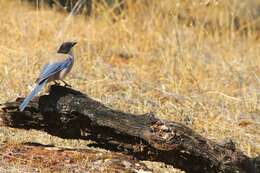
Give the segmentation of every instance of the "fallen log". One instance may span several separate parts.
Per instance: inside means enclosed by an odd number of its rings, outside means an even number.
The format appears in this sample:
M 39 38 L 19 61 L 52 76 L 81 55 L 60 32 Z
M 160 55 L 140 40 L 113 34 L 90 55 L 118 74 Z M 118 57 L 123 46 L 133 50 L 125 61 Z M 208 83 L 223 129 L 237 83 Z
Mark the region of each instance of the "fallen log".
M 19 112 L 18 108 L 23 98 L 19 98 L 15 101 L 2 104 L 0 115 L 0 124 L 12 127 L 30 129 L 32 128 L 46 131 L 51 134 L 65 138 L 73 138 L 90 139 L 96 142 L 98 146 L 115 151 L 119 151 L 127 154 L 132 155 L 138 159 L 163 162 L 167 164 L 170 164 L 187 172 L 205 172 L 209 173 L 222 172 L 231 172 L 250 173 L 259 172 L 260 169 L 259 158 L 252 159 L 247 156 L 237 149 L 232 141 L 228 141 L 222 144 L 218 144 L 197 134 L 191 129 L 179 123 L 169 121 L 161 120 L 152 113 L 140 115 L 136 115 L 112 109 L 78 91 L 61 86 L 53 85 L 50 89 L 49 94 L 34 98 L 23 112 Z

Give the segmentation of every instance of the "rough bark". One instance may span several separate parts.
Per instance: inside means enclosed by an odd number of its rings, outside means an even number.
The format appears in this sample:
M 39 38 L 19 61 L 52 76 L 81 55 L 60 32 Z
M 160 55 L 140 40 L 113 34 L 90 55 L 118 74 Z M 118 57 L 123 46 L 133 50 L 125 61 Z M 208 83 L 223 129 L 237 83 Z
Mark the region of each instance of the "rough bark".
M 86 95 L 78 91 L 65 87 L 52 85 L 49 94 L 34 98 L 23 112 L 18 111 L 18 106 L 23 99 L 19 98 L 15 101 L 6 103 L 2 105 L 2 110 L 0 113 L 0 123 L 2 120 L 2 125 L 28 129 L 33 128 L 43 130 L 55 135 L 66 138 L 75 138 L 90 139 L 96 141 L 97 145 L 111 150 L 120 151 L 134 156 L 139 159 L 164 162 L 170 164 L 187 172 L 213 172 L 238 172 L 242 173 L 255 172 L 259 172 L 259 158 L 251 159 L 236 148 L 232 141 L 228 141 L 222 144 L 218 144 L 197 134 L 191 129 L 179 123 L 161 120 L 155 117 L 154 113 L 149 113 L 141 115 L 136 115 L 112 109 L 105 106 L 101 103 L 90 98 Z

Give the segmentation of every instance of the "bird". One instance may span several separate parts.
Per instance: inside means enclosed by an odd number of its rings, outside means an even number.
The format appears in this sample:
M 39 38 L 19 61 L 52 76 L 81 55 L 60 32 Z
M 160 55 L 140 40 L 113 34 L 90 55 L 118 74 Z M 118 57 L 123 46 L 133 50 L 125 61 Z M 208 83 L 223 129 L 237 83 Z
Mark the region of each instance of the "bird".
M 20 105 L 19 108 L 20 111 L 23 111 L 35 95 L 48 83 L 52 81 L 54 81 L 57 85 L 56 80 L 61 80 L 65 85 L 66 86 L 70 86 L 62 79 L 64 79 L 66 75 L 70 72 L 72 67 L 74 63 L 74 55 L 72 49 L 77 43 L 78 42 L 63 42 L 60 46 L 57 52 L 59 54 L 65 54 L 66 58 L 60 61 L 53 62 L 45 64 L 41 71 L 39 76 L 36 80 L 34 89 L 31 92 L 23 101 Z

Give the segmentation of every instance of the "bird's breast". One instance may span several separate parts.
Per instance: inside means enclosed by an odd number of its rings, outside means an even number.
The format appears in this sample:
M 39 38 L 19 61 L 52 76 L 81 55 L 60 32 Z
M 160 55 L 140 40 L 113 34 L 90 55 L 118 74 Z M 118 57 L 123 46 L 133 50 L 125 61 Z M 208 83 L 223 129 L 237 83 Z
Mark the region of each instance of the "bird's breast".
M 70 72 L 73 65 L 74 61 L 72 60 L 71 64 L 66 68 L 60 71 L 59 74 L 59 80 L 60 80 L 64 79 L 69 72 Z

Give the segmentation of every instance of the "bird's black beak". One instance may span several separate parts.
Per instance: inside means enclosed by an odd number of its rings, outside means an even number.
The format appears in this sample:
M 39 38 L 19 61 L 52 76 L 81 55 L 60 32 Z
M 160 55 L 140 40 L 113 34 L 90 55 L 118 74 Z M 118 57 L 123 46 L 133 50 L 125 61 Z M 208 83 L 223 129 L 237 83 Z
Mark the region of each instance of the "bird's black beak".
M 76 45 L 78 43 L 76 42 L 72 42 L 72 46 Z

